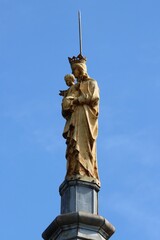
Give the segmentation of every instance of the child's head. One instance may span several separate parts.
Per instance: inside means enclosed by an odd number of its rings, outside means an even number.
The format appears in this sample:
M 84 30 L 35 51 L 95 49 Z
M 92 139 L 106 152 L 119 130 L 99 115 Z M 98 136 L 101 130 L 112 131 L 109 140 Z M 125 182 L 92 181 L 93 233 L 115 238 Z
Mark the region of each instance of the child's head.
M 75 78 L 73 74 L 67 74 L 67 76 L 66 74 L 64 78 L 67 86 L 70 86 L 74 85 L 75 81 Z

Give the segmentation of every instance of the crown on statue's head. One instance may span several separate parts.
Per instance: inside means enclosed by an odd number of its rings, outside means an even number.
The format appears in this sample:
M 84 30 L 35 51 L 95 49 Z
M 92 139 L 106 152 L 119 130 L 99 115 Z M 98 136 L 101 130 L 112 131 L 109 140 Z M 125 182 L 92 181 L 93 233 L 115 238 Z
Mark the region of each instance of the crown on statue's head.
M 86 64 L 86 59 L 87 61 L 86 57 L 83 57 L 80 53 L 77 57 L 73 56 L 72 58 L 68 57 L 69 62 L 71 65 L 72 67 L 73 64 L 80 63 Z

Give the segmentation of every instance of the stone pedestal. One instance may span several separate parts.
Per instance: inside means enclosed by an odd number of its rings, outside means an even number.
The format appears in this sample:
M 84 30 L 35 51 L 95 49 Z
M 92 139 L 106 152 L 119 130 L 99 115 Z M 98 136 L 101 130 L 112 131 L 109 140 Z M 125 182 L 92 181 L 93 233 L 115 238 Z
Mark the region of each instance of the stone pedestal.
M 98 192 L 100 188 L 98 184 L 93 181 L 84 181 L 75 179 L 73 180 L 65 180 L 60 186 L 59 190 L 61 197 L 61 215 L 57 216 L 54 220 L 43 233 L 42 236 L 44 240 L 104 240 L 108 240 L 113 233 L 114 233 L 115 229 L 106 219 L 98 215 Z
M 61 197 L 61 214 L 73 212 L 77 212 L 82 211 L 95 214 L 98 214 L 98 192 L 100 188 L 96 183 L 89 182 L 78 180 L 73 180 L 67 181 L 65 180 L 61 185 L 59 189 L 59 190 Z
M 105 240 L 109 239 L 112 234 L 113 234 L 115 230 L 113 226 L 105 219 L 101 216 L 84 212 L 76 212 L 74 213 L 62 214 L 55 219 L 43 233 L 42 236 L 45 240 Z

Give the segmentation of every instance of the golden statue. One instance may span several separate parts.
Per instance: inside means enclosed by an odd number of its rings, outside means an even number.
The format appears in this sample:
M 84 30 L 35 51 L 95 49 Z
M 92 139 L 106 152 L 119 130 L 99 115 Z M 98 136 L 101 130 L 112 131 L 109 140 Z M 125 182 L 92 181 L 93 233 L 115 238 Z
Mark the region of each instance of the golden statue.
M 99 90 L 97 82 L 93 79 L 89 77 L 87 73 L 86 60 L 80 53 L 77 57 L 69 58 L 70 66 L 71 64 L 72 74 L 65 75 L 66 84 L 70 87 L 65 91 L 60 91 L 60 95 L 64 96 L 63 97 L 62 104 L 62 114 L 66 121 L 65 128 L 64 126 L 63 136 L 66 140 L 67 147 L 66 151 L 67 167 L 66 179 L 80 179 L 88 181 L 93 181 L 100 185 L 98 173 L 96 151 L 96 140 L 98 132 L 98 123 L 99 101 Z M 75 84 L 75 77 L 78 80 Z

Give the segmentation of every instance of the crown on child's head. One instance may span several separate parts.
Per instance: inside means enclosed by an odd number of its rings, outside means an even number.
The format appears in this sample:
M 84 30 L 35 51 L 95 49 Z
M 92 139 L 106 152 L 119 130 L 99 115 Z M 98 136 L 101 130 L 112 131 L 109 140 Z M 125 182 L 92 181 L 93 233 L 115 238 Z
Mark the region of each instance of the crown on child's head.
M 80 53 L 77 57 L 73 56 L 72 58 L 68 57 L 69 62 L 71 65 L 72 67 L 72 64 L 79 63 L 87 64 L 86 63 L 86 59 L 87 61 L 86 57 L 83 57 Z

